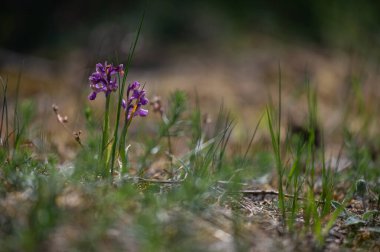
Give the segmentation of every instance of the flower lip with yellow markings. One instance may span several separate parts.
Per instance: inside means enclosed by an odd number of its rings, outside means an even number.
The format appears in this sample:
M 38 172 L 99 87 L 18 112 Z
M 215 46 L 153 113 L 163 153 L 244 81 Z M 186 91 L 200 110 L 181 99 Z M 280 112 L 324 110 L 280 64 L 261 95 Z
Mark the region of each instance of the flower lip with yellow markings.
M 145 97 L 146 93 L 144 89 L 139 87 L 141 87 L 141 86 L 139 82 L 136 81 L 131 84 L 129 84 L 127 91 L 127 101 L 123 100 L 122 105 L 126 113 L 126 115 L 127 121 L 136 116 L 139 116 L 144 117 L 148 115 L 148 110 L 141 108 L 144 106 L 148 104 L 149 100 Z

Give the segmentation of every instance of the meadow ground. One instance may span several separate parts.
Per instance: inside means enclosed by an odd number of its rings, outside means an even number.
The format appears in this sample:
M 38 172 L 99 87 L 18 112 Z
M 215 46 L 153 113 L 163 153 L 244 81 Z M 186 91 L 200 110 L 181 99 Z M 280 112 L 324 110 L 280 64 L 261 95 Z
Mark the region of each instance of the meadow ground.
M 376 63 L 365 55 L 354 55 L 302 45 L 283 45 L 264 39 L 249 46 L 219 54 L 205 55 L 203 51 L 189 53 L 174 51 L 153 66 L 131 66 L 126 84 L 138 80 L 143 84 L 150 102 L 148 117 L 136 117 L 128 130 L 125 147 L 129 146 L 126 168 L 118 154 L 113 173 L 109 175 L 109 154 L 102 158 L 102 135 L 105 99 L 99 94 L 95 101 L 88 101 L 88 75 L 96 69 L 88 63 L 80 52 L 72 52 L 61 63 L 32 58 L 24 60 L 22 71 L 18 60 L 2 66 L 1 74 L 2 80 L 0 200 L 0 248 L 5 251 L 217 251 L 363 251 L 380 249 L 379 204 L 379 160 L 380 142 L 378 125 L 379 91 L 376 85 L 379 79 Z M 110 135 L 113 134 L 117 99 L 116 94 L 111 102 Z M 110 154 L 114 138 L 109 137 L 109 142 L 104 148 Z M 71 134 L 80 130 L 80 136 Z M 52 104 L 58 105 L 54 113 Z

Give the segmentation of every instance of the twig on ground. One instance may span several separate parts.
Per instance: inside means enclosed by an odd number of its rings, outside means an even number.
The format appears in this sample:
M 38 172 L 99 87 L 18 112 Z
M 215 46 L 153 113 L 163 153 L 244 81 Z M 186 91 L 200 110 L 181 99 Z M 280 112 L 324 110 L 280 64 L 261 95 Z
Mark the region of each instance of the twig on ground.
M 271 195 L 278 196 L 279 194 L 279 192 L 272 190 L 241 190 L 236 192 L 236 193 L 240 193 L 245 195 L 246 196 L 261 196 L 262 199 L 264 199 L 266 195 Z M 289 198 L 294 198 L 294 195 L 286 194 L 284 194 L 284 197 Z M 306 200 L 305 198 L 301 197 L 297 197 L 297 200 L 302 200 L 302 201 Z M 316 202 L 321 204 L 325 202 L 323 201 L 316 200 Z

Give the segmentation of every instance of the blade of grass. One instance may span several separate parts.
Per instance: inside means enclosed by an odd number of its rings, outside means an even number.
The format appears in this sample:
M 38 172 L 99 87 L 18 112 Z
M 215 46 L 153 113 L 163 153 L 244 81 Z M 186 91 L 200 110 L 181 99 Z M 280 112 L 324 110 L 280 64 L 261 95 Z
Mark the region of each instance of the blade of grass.
M 23 128 L 20 127 L 20 119 L 18 115 L 18 114 L 19 94 L 21 78 L 22 68 L 20 68 L 17 80 L 16 89 L 15 105 L 14 112 L 14 121 L 13 125 L 15 134 L 15 140 L 14 144 L 12 160 L 15 155 L 18 148 L 19 142 L 20 142 L 23 129 Z
M 246 160 L 247 158 L 248 153 L 252 145 L 254 139 L 256 135 L 258 128 L 261 123 L 262 120 L 264 116 L 264 114 L 262 114 L 259 119 L 257 123 L 255 128 L 248 145 L 244 155 L 243 158 L 243 160 Z
M 4 79 L 0 77 L 0 80 L 2 84 L 3 92 L 3 99 L 2 108 L 1 119 L 0 134 L 0 138 L 2 137 L 4 121 L 5 118 L 5 126 L 4 141 L 2 138 L 2 145 L 6 148 L 7 152 L 7 156 L 9 156 L 9 140 L 8 142 L 9 134 L 9 129 L 8 112 L 7 97 L 8 83 L 6 79 L 4 82 Z
M 283 194 L 283 181 L 282 183 L 283 175 L 283 169 L 280 152 L 280 144 L 278 134 L 279 136 L 279 128 L 275 133 L 275 130 L 273 126 L 273 120 L 272 116 L 273 112 L 271 108 L 267 108 L 267 116 L 271 139 L 275 157 L 276 163 L 276 168 L 278 177 L 278 181 L 279 203 L 279 207 L 282 214 L 284 224 L 286 219 L 284 192 Z

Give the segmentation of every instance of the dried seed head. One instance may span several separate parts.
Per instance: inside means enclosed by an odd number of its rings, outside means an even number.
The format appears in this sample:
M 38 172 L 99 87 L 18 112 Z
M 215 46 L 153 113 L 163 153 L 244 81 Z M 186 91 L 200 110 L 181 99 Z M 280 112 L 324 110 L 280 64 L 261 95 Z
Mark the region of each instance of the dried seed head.
M 80 136 L 82 132 L 81 130 L 77 130 L 79 131 L 74 131 L 73 134 L 74 137 L 77 142 L 81 145 L 82 145 L 81 141 Z
M 63 123 L 67 123 L 68 121 L 68 117 L 66 116 L 62 116 L 58 113 L 59 107 L 57 105 L 53 104 L 52 107 L 53 110 L 56 115 L 58 121 L 63 124 Z
M 68 122 L 68 117 L 66 116 L 62 116 L 59 114 L 57 114 L 57 120 L 61 123 L 63 124 Z
M 59 109 L 57 105 L 53 104 L 52 107 L 53 110 L 56 116 L 57 120 L 64 128 L 67 132 L 71 133 L 71 131 L 68 127 L 67 125 L 68 121 L 68 116 L 61 116 L 58 112 Z M 83 146 L 81 142 L 80 136 L 82 132 L 80 129 L 79 131 L 75 131 L 72 133 L 76 141 L 83 147 Z

